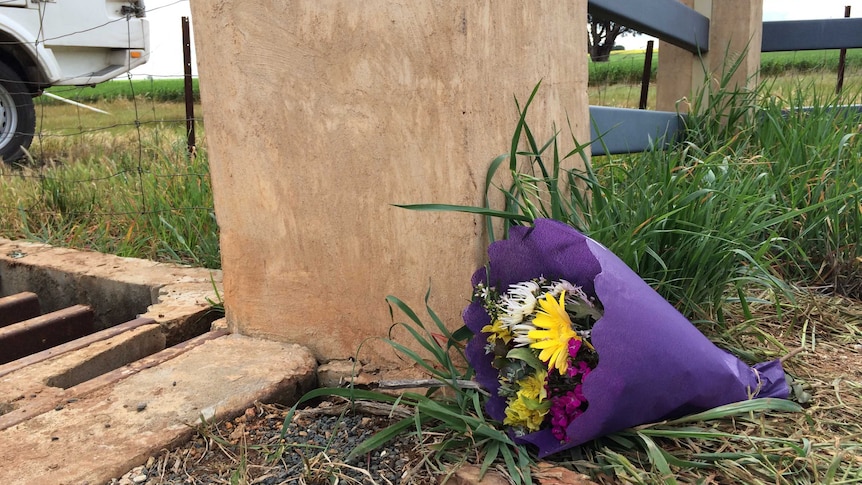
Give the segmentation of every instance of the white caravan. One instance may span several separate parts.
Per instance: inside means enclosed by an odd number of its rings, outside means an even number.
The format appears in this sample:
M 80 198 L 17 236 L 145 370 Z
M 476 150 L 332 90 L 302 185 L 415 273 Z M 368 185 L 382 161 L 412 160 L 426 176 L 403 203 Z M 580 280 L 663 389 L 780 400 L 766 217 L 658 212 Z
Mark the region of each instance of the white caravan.
M 33 98 L 41 94 L 46 87 L 57 85 L 94 85 L 111 79 L 147 62 L 149 54 L 149 30 L 143 0 L 2 0 L 0 4 L 0 158 L 9 163 L 21 158 L 33 139 L 36 119 Z

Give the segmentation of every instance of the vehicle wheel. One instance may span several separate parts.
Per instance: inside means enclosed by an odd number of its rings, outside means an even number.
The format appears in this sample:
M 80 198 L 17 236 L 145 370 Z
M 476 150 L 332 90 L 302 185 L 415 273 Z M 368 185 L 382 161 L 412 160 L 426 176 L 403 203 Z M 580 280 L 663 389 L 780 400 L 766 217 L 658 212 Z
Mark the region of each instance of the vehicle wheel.
M 24 83 L 16 72 L 5 64 L 0 63 L 0 157 L 4 162 L 11 163 L 17 161 L 24 156 L 24 150 L 30 147 L 34 134 L 36 116 L 33 100 Z

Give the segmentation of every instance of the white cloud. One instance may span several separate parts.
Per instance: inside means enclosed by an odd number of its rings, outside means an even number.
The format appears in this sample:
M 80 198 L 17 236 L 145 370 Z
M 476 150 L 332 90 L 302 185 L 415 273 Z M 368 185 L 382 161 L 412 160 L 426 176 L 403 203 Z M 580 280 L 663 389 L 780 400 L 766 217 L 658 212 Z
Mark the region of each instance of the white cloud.
M 148 62 L 144 65 L 132 71 L 133 77 L 145 77 L 149 75 L 156 77 L 182 77 L 184 72 L 183 57 L 182 30 L 181 19 L 185 17 L 191 18 L 189 0 L 146 0 L 147 18 L 150 25 L 150 43 L 151 53 Z M 194 53 L 194 46 L 192 43 L 192 74 L 197 75 L 197 68 Z
M 764 21 L 795 20 L 834 18 L 844 17 L 844 6 L 851 6 L 851 17 L 862 17 L 862 0 L 820 0 L 816 1 L 806 0 L 764 0 Z

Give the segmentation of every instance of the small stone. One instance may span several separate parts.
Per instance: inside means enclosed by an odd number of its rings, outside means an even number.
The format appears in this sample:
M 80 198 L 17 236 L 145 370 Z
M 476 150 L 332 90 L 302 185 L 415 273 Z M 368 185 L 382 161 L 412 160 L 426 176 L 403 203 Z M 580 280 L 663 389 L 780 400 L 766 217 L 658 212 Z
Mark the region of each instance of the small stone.
M 455 485 L 506 485 L 510 482 L 498 472 L 494 470 L 488 470 L 480 479 L 480 467 L 475 465 L 463 465 L 456 470 L 450 479 L 445 483 Z
M 238 441 L 239 440 L 244 436 L 245 432 L 245 428 L 244 424 L 241 424 L 235 428 L 234 431 L 229 434 L 229 439 L 234 441 Z
M 145 468 L 148 469 L 152 468 L 155 462 L 155 457 L 151 457 L 153 456 L 149 457 L 145 465 Z
M 141 412 L 144 411 L 147 407 L 147 403 L 145 402 L 141 402 L 137 404 L 136 407 L 137 412 Z
M 545 462 L 540 462 L 536 468 L 533 475 L 540 485 L 598 485 L 591 480 L 589 476 L 575 472 L 571 470 Z
M 247 408 L 244 414 L 247 419 L 252 419 L 256 416 L 256 412 L 255 408 Z
M 133 476 L 132 481 L 133 483 L 138 484 L 144 483 L 147 479 L 147 475 L 143 474 Z
M 319 366 L 317 372 L 319 384 L 320 387 L 338 387 L 346 382 L 350 382 L 361 367 L 353 361 L 349 360 L 333 360 Z M 320 403 L 322 408 L 324 403 Z

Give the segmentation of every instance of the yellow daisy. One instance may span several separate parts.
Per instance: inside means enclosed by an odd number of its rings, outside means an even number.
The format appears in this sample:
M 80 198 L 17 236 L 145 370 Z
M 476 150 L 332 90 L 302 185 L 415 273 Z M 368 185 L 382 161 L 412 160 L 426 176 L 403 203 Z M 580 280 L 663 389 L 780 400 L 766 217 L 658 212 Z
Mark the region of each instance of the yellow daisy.
M 521 426 L 530 431 L 538 431 L 548 411 L 546 407 L 537 408 L 527 403 L 528 398 L 519 392 L 515 398 L 511 400 L 505 411 L 506 416 L 503 423 L 510 426 Z
M 580 338 L 573 329 L 571 321 L 565 310 L 565 292 L 562 292 L 558 301 L 554 299 L 552 294 L 547 294 L 544 299 L 539 300 L 540 309 L 532 322 L 536 329 L 528 332 L 527 337 L 533 341 L 529 347 L 540 350 L 539 359 L 549 365 L 549 370 L 557 369 L 561 375 L 565 375 L 568 365 L 568 347 L 571 340 Z
M 534 373 L 529 375 L 518 381 L 519 389 L 520 387 L 519 393 L 521 393 L 527 398 L 541 402 L 547 399 L 547 392 L 545 386 L 545 381 L 548 373 L 542 370 L 539 370 Z
M 490 334 L 488 340 L 491 343 L 495 342 L 498 338 L 508 345 L 512 338 L 512 332 L 505 326 L 501 320 L 497 319 L 489 325 L 484 326 L 481 330 L 482 332 Z

